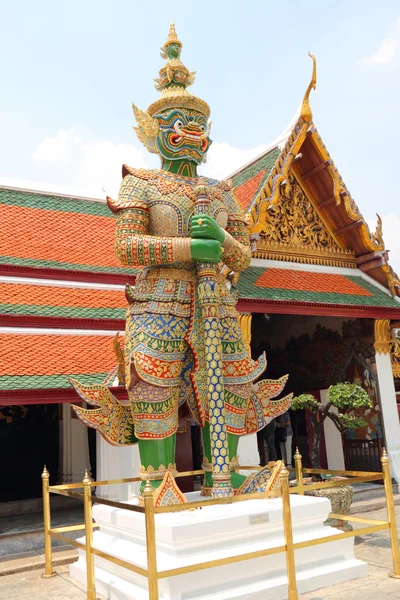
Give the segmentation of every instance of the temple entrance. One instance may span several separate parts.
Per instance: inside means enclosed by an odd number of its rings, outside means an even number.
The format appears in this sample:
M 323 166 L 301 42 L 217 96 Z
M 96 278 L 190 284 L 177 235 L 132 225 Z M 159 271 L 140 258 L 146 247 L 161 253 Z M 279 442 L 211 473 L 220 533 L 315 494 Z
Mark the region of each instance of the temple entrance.
M 0 502 L 15 501 L 41 497 L 41 474 L 45 463 L 51 474 L 50 484 L 56 484 L 59 470 L 59 406 L 56 404 L 43 405 L 9 406 L 0 406 L 0 454 L 2 458 L 0 465 Z
M 373 404 L 373 409 L 359 409 L 357 415 L 368 421 L 365 427 L 355 430 L 350 430 L 343 436 L 329 423 L 325 423 L 325 435 L 320 444 L 320 465 L 325 469 L 338 453 L 342 453 L 344 466 L 349 469 L 359 469 L 361 464 L 363 470 L 379 470 L 379 453 L 383 436 L 379 415 L 379 401 L 374 346 L 374 321 L 370 319 L 348 319 L 335 317 L 306 316 L 302 315 L 253 314 L 251 347 L 253 359 L 266 352 L 268 364 L 264 377 L 275 379 L 290 374 L 284 393 L 292 392 L 296 395 L 310 393 L 323 403 L 329 386 L 341 382 L 357 383 L 365 388 Z M 305 465 L 311 466 L 311 448 L 313 433 L 308 411 L 290 411 L 291 444 L 286 443 L 286 449 L 290 447 L 291 457 L 286 462 L 290 464 L 296 446 L 298 446 Z M 275 426 L 275 448 L 278 459 L 284 455 L 278 451 L 281 445 L 276 438 L 283 433 Z

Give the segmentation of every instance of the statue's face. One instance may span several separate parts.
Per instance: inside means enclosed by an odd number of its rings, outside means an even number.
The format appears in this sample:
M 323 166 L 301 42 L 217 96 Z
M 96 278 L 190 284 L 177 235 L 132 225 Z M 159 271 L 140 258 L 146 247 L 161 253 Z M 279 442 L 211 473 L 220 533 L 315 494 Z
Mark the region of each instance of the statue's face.
M 180 109 L 169 109 L 162 112 L 155 116 L 160 125 L 160 129 L 157 139 L 157 146 L 162 157 L 169 160 L 181 160 L 185 159 L 200 164 L 204 161 L 209 147 L 212 143 L 209 137 L 210 128 L 210 124 L 202 113 L 192 109 L 178 108 Z
M 169 44 L 168 47 L 167 52 L 169 60 L 170 59 L 175 59 L 179 58 L 181 52 L 181 48 L 179 44 Z

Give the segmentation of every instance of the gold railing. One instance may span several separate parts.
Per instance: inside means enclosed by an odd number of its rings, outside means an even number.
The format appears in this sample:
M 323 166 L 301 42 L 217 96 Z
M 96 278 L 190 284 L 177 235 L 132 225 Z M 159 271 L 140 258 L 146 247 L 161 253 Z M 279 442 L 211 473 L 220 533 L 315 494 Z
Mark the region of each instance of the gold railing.
M 289 470 L 285 468 L 280 473 L 280 488 L 276 490 L 217 499 L 208 499 L 183 504 L 160 507 L 154 507 L 153 498 L 154 489 L 148 480 L 143 491 L 144 506 L 133 505 L 92 496 L 92 487 L 141 481 L 140 477 L 103 481 L 91 481 L 86 473 L 82 483 L 49 486 L 49 473 L 45 467 L 42 476 L 45 545 L 45 571 L 42 577 L 50 577 L 54 574 L 52 566 L 52 549 L 51 538 L 55 537 L 62 541 L 86 552 L 87 586 L 87 600 L 96 600 L 94 565 L 94 557 L 97 556 L 146 577 L 148 581 L 149 600 L 158 600 L 158 581 L 164 578 L 275 554 L 285 551 L 288 583 L 288 600 L 298 600 L 295 563 L 295 550 L 341 539 L 389 529 L 393 564 L 393 577 L 400 578 L 400 557 L 389 459 L 384 449 L 381 457 L 382 473 L 302 468 L 301 456 L 297 450 L 295 456 L 295 469 L 289 469 L 296 472 L 296 486 L 289 486 Z M 283 517 L 284 544 L 280 546 L 166 570 L 159 571 L 157 567 L 155 521 L 156 514 L 180 511 L 221 504 L 228 504 L 256 499 L 277 498 L 282 499 Z M 383 521 L 330 513 L 329 518 L 340 519 L 367 525 L 360 529 L 340 533 L 302 542 L 294 542 L 293 538 L 290 499 L 290 494 L 302 494 L 306 491 L 374 481 L 384 480 L 388 520 Z M 144 513 L 146 530 L 147 569 L 131 563 L 99 550 L 93 546 L 93 530 L 96 526 L 92 519 L 92 506 L 93 502 L 135 512 Z M 51 528 L 50 509 L 50 493 L 63 495 L 83 500 L 84 506 L 85 523 L 80 525 Z M 338 480 L 320 482 L 304 485 L 303 474 L 328 474 L 347 478 Z M 64 534 L 79 530 L 85 530 L 85 545 Z M 177 477 L 204 474 L 203 470 L 178 473 Z M 251 466 L 245 465 L 238 468 L 249 470 L 259 470 L 259 466 Z M 73 491 L 83 487 L 83 493 Z

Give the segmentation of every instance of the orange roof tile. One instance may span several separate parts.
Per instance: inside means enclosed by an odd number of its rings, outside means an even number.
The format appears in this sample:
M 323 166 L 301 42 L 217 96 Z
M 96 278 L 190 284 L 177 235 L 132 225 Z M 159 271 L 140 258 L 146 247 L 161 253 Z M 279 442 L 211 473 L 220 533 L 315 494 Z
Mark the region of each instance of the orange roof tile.
M 250 179 L 246 181 L 235 189 L 236 196 L 243 210 L 246 210 L 250 203 L 253 199 L 259 187 L 262 180 L 266 173 L 265 169 L 258 173 Z
M 358 285 L 345 276 L 338 274 L 330 274 L 318 272 L 296 271 L 295 270 L 270 268 L 265 270 L 259 278 L 255 282 L 255 286 L 263 288 L 271 288 L 315 292 L 323 292 L 352 295 L 365 296 L 373 296 L 373 294 L 366 289 Z
M 121 267 L 116 258 L 114 246 L 115 220 L 112 216 L 108 217 L 97 215 L 84 214 L 10 205 L 6 204 L 0 204 L 0 211 L 8 217 L 0 220 L 0 256 L 4 256 L 51 261 L 56 263 L 61 262 L 79 265 L 114 267 Z
M 117 363 L 113 348 L 113 336 L 82 335 L 0 334 L 0 352 L 1 374 L 6 376 L 15 375 L 23 376 L 46 375 L 102 373 L 111 371 Z
M 55 286 L 41 286 L 18 284 L 4 283 L 0 283 L 0 304 L 49 306 L 100 308 L 126 308 L 127 304 L 125 297 L 124 291 L 117 290 L 113 291 L 111 290 L 61 287 Z

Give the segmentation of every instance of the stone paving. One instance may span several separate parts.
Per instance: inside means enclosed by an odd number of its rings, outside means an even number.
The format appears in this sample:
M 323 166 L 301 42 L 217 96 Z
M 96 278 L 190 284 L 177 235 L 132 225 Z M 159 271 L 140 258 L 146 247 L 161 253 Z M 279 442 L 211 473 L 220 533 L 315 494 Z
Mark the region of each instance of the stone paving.
M 384 531 L 366 536 L 357 537 L 355 551 L 357 558 L 367 561 L 370 569 L 367 577 L 340 584 L 302 595 L 301 600 L 378 600 L 400 599 L 400 579 L 393 579 L 388 576 L 392 566 L 391 553 L 388 532 Z M 0 600 L 86 600 L 84 588 L 69 577 L 68 566 L 56 567 L 56 576 L 49 579 L 41 579 L 39 571 L 33 571 L 0 577 Z M 367 518 L 384 520 L 386 516 L 385 510 L 364 513 Z M 400 507 L 396 507 L 397 521 L 400 526 Z

